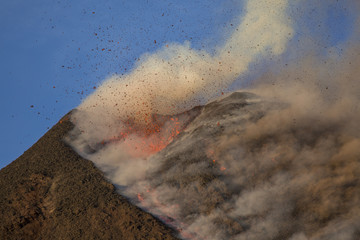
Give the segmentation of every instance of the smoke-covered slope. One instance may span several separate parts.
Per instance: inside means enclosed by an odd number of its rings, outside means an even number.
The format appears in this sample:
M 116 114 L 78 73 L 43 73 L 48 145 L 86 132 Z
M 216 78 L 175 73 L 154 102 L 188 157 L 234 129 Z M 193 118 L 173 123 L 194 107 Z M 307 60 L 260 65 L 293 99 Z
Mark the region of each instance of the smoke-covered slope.
M 166 227 L 149 214 L 142 211 L 130 203 L 123 197 L 116 194 L 113 185 L 105 180 L 102 173 L 89 161 L 82 158 L 63 142 L 63 138 L 73 126 L 66 116 L 18 159 L 0 171 L 0 239 L 177 239 L 172 234 L 172 230 Z
M 333 119 L 324 112 L 318 116 L 307 114 L 305 119 L 300 113 L 291 114 L 291 105 L 267 101 L 248 93 L 234 93 L 228 97 L 206 105 L 202 112 L 174 142 L 153 159 L 162 163 L 145 180 L 157 194 L 164 205 L 176 206 L 173 212 L 174 219 L 179 219 L 189 232 L 202 238 L 213 239 L 360 239 L 360 140 L 357 132 L 351 132 L 353 122 L 356 117 L 350 115 L 348 119 Z M 150 208 L 161 209 L 157 203 L 149 201 Z M 144 198 L 150 194 L 144 193 Z
M 227 239 L 231 237 L 238 239 L 360 239 L 360 233 L 360 152 L 360 143 L 357 133 L 348 131 L 354 118 L 337 121 L 323 114 L 317 117 L 308 115 L 306 119 L 301 119 L 300 114 L 294 115 L 297 119 L 292 119 L 289 110 L 291 106 L 267 101 L 245 93 L 234 93 L 229 97 L 205 106 L 203 112 L 189 127 L 185 133 L 157 157 L 164 163 L 149 178 L 152 187 L 163 191 L 175 193 L 172 197 L 167 198 L 169 204 L 178 206 L 177 217 L 190 224 L 189 230 L 216 239 Z
M 107 143 L 102 149 L 86 156 L 95 162 L 119 188 L 120 192 L 130 198 L 141 207 L 157 216 L 166 223 L 177 228 L 184 239 L 283 239 L 300 240 L 313 239 L 354 240 L 360 238 L 360 146 L 359 133 L 353 130 L 359 116 L 356 112 L 349 113 L 344 109 L 325 108 L 320 112 L 299 111 L 293 104 L 262 98 L 252 93 L 236 92 L 229 96 L 205 105 L 198 116 L 165 148 L 158 153 L 147 158 L 130 158 L 124 154 L 121 141 Z M 342 111 L 346 118 L 333 115 L 334 110 L 338 115 Z

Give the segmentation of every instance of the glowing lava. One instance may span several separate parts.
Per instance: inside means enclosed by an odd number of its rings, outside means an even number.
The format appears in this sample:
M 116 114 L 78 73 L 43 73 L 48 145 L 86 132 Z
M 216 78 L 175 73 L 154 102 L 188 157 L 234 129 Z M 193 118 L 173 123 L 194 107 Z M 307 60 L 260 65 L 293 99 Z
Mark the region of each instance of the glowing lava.
M 146 157 L 158 152 L 165 148 L 186 126 L 191 116 L 187 114 L 180 116 L 167 116 L 157 115 L 153 114 L 151 118 L 146 118 L 142 124 L 137 123 L 130 119 L 122 122 L 123 126 L 121 131 L 118 136 L 115 136 L 109 139 L 101 141 L 101 145 L 105 145 L 111 143 L 121 143 L 125 148 L 127 153 L 134 157 Z

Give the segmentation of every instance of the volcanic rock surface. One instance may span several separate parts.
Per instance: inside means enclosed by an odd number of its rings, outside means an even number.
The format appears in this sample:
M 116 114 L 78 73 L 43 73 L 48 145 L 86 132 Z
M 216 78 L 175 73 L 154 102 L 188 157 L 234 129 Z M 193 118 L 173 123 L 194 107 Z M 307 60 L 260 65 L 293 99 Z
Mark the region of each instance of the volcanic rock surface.
M 91 162 L 80 157 L 67 145 L 63 141 L 64 136 L 73 128 L 68 115 L 51 129 L 34 145 L 15 161 L 0 171 L 0 239 L 145 239 L 175 239 L 174 232 L 152 216 L 133 205 L 126 199 L 115 192 L 114 186 L 107 181 L 99 170 Z

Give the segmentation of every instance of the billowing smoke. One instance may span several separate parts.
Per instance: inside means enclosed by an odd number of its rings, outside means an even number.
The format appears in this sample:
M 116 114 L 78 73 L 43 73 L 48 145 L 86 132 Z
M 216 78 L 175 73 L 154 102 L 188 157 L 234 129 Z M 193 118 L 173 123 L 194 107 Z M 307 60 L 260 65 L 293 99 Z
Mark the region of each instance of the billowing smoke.
M 198 239 L 288 239 L 295 240 L 318 239 L 360 239 L 360 127 L 360 86 L 359 82 L 360 44 L 359 4 L 354 1 L 313 1 L 309 4 L 304 1 L 285 1 L 248 0 L 245 15 L 239 17 L 239 25 L 224 44 L 212 54 L 191 48 L 190 43 L 166 45 L 155 54 L 144 55 L 131 73 L 125 76 L 114 76 L 107 80 L 77 108 L 72 118 L 76 128 L 67 139 L 79 153 L 94 162 L 118 188 L 120 193 L 125 195 L 145 210 L 150 212 L 178 230 L 181 238 Z M 351 18 L 351 34 L 343 41 L 321 45 L 326 38 L 324 30 L 314 31 L 312 26 L 304 25 L 304 17 L 315 18 L 314 22 L 326 22 L 331 8 L 344 9 Z M 220 96 L 233 84 L 250 75 L 254 63 L 264 64 L 246 91 Z M 308 13 L 316 10 L 315 17 Z
M 91 140 L 107 139 L 117 135 L 122 126 L 121 121 L 131 121 L 141 125 L 148 124 L 152 113 L 163 114 L 174 114 L 188 110 L 195 106 L 204 104 L 214 97 L 219 95 L 235 80 L 247 71 L 249 65 L 258 58 L 270 55 L 279 55 L 285 50 L 289 39 L 293 32 L 291 24 L 286 14 L 287 4 L 286 0 L 269 1 L 265 0 L 248 1 L 245 16 L 239 18 L 240 23 L 234 33 L 230 34 L 229 38 L 225 44 L 217 49 L 215 54 L 211 55 L 205 51 L 192 49 L 190 43 L 180 44 L 168 44 L 154 54 L 144 54 L 132 72 L 125 76 L 114 76 L 104 82 L 95 93 L 88 97 L 78 108 L 78 112 L 73 115 L 79 129 L 84 129 L 83 135 L 86 140 Z

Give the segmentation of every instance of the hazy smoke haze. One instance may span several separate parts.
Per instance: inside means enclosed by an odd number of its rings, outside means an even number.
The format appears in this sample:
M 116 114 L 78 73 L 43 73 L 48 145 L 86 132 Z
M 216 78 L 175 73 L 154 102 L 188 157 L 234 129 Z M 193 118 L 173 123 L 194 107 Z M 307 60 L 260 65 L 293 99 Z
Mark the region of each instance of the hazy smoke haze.
M 72 118 L 75 128 L 68 140 L 81 155 L 93 161 L 123 193 L 143 208 L 179 230 L 183 238 L 198 239 L 288 239 L 295 240 L 318 239 L 357 239 L 360 235 L 360 183 L 358 179 L 360 172 L 360 114 L 359 103 L 360 29 L 359 4 L 355 1 L 284 1 L 248 0 L 245 6 L 245 14 L 238 19 L 239 24 L 234 32 L 228 33 L 227 41 L 212 54 L 191 48 L 190 43 L 166 45 L 156 53 L 143 55 L 132 72 L 124 76 L 114 76 L 108 79 L 78 107 Z M 173 115 L 207 103 L 238 82 L 253 77 L 245 92 L 227 96 L 206 105 L 192 122 L 198 111 L 166 118 L 152 132 L 153 114 Z M 349 36 L 333 43 L 328 34 L 333 26 L 325 24 L 333 17 L 332 9 L 345 11 L 351 24 Z M 166 147 L 156 154 L 145 147 L 160 142 Z M 129 127 L 137 129 L 129 131 Z

